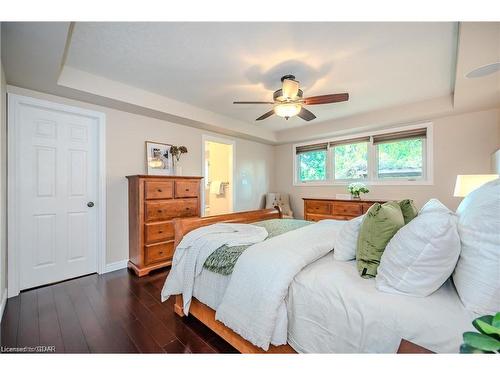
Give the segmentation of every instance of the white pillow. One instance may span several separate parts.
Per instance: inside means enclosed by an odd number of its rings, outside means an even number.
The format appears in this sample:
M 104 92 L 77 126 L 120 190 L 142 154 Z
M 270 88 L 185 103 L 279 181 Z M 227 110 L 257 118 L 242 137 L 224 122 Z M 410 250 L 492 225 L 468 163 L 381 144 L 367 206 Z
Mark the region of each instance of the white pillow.
M 359 234 L 360 228 L 364 215 L 360 216 L 345 222 L 342 226 L 339 232 L 336 240 L 334 244 L 334 250 L 333 255 L 335 260 L 344 261 L 349 261 L 355 259 L 356 257 L 357 242 Z
M 430 199 L 419 212 L 419 215 L 398 231 L 388 244 L 382 256 L 376 279 L 376 287 L 383 292 L 397 293 L 420 297 L 428 296 L 437 290 L 451 275 L 459 257 L 460 251 L 460 240 L 457 229 L 457 219 L 456 215 L 436 199 Z
M 453 278 L 457 291 L 463 303 L 469 310 L 481 315 L 494 314 L 500 311 L 500 179 L 496 179 L 471 192 L 462 202 L 457 209 L 458 219 L 458 229 L 461 240 L 462 250 Z

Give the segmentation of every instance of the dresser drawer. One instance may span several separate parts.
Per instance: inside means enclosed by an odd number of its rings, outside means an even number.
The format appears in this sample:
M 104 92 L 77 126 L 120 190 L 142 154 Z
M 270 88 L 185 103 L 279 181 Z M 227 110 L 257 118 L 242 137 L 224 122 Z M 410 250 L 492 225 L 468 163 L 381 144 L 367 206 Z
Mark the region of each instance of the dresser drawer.
M 174 189 L 173 188 L 173 181 L 145 181 L 145 199 L 165 199 L 172 198 Z
M 306 206 L 306 213 L 327 215 L 331 213 L 330 202 L 324 201 L 307 201 Z
M 145 221 L 151 222 L 152 221 L 157 221 L 168 220 L 177 217 L 181 217 L 198 216 L 198 199 L 177 199 L 173 200 L 151 201 L 147 201 L 145 204 Z
M 161 243 L 161 244 L 145 246 L 144 263 L 147 264 L 155 263 L 168 260 L 172 258 L 174 251 L 174 240 L 169 242 Z
M 199 182 L 197 181 L 193 181 L 185 180 L 187 181 L 179 180 L 175 182 L 175 198 L 179 198 L 198 197 L 199 191 Z
M 333 214 L 336 215 L 360 216 L 363 212 L 361 203 L 357 203 L 337 202 L 333 202 Z
M 166 222 L 145 224 L 145 242 L 149 244 L 151 243 L 158 242 L 166 241 L 174 238 L 174 233 L 173 226 L 171 220 Z

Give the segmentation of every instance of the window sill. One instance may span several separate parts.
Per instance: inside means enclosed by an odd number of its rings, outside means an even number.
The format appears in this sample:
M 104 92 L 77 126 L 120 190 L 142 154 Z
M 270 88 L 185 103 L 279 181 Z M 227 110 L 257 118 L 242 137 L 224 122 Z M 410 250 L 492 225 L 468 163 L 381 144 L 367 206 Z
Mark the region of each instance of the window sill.
M 361 181 L 357 180 L 352 182 L 359 182 L 364 184 L 367 186 L 416 186 L 423 185 L 421 186 L 430 185 L 434 185 L 433 181 L 429 180 L 417 180 L 413 181 L 409 180 L 371 181 Z M 348 186 L 351 182 L 344 182 L 322 181 L 317 181 L 313 182 L 294 182 L 292 186 L 301 187 L 307 187 L 316 186 L 314 187 L 323 186 Z

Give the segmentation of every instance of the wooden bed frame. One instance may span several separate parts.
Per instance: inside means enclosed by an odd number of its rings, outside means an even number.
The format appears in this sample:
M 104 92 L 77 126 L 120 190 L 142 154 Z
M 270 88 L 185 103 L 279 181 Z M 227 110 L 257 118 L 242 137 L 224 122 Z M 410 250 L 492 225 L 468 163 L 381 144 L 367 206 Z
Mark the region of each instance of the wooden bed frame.
M 275 346 L 271 345 L 267 352 L 252 344 L 230 329 L 215 319 L 215 311 L 195 298 L 193 297 L 191 303 L 189 313 L 213 331 L 241 353 L 296 353 L 289 345 Z M 233 223 L 248 223 L 277 218 L 282 218 L 282 213 L 279 207 L 271 209 L 258 210 L 197 218 L 175 219 L 173 221 L 175 241 L 175 248 L 179 243 L 185 234 L 197 228 L 220 222 Z M 182 295 L 176 295 L 175 300 L 174 309 L 176 314 L 180 316 L 184 316 Z
M 249 342 L 226 326 L 215 319 L 215 311 L 192 296 L 189 313 L 209 328 L 241 353 L 248 354 L 254 354 L 258 353 L 269 354 L 295 354 L 297 353 L 289 344 L 278 346 L 270 345 L 269 350 L 265 351 Z M 282 218 L 282 213 L 279 207 L 275 208 L 234 213 L 197 218 L 174 219 L 173 221 L 175 240 L 175 248 L 179 244 L 185 234 L 197 228 L 220 222 L 233 223 L 250 223 L 269 219 Z M 414 344 L 406 340 L 402 340 L 397 353 L 423 353 L 425 349 Z M 178 315 L 183 318 L 183 300 L 182 295 L 175 295 L 174 311 Z

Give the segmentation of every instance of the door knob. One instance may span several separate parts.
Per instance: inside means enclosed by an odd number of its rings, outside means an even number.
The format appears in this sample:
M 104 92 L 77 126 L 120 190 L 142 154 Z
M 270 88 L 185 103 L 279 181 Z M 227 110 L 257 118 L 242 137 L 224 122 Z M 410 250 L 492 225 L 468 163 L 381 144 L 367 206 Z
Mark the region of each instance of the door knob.
M 90 208 L 94 207 L 94 202 L 91 201 L 87 203 L 87 206 Z

